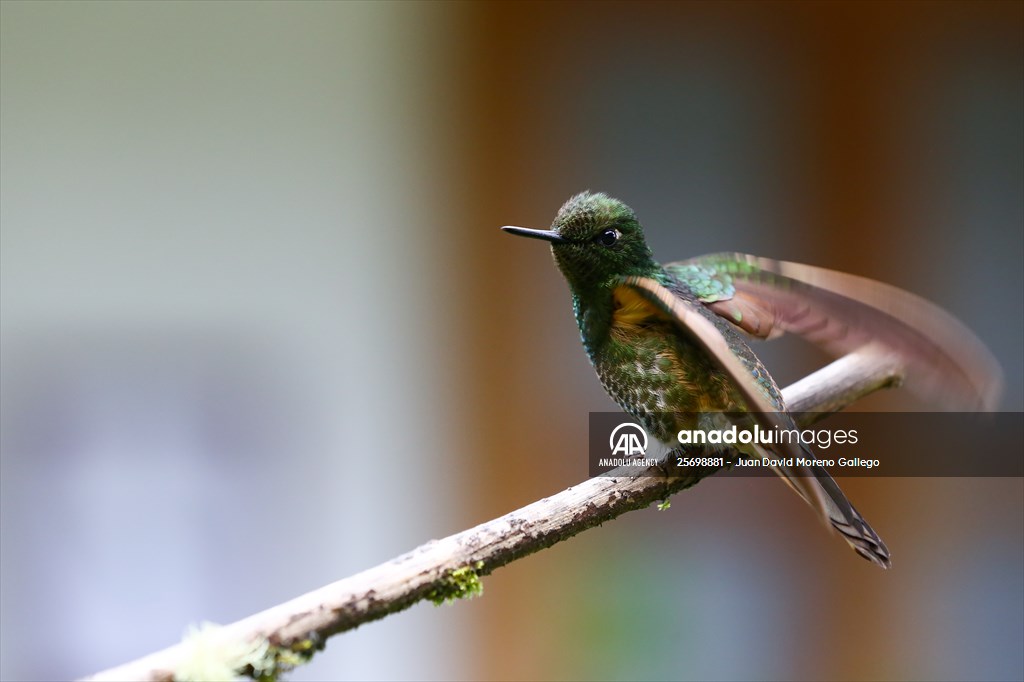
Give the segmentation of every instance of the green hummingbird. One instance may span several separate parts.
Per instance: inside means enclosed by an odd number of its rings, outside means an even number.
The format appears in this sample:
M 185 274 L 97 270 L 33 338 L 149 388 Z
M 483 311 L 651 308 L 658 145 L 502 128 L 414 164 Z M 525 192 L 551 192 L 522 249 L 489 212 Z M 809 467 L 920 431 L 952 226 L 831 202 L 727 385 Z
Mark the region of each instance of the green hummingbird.
M 583 192 L 569 199 L 558 212 L 549 230 L 504 226 L 506 233 L 548 241 L 557 265 L 568 282 L 583 345 L 602 384 L 612 399 L 660 441 L 671 447 L 680 429 L 707 428 L 711 423 L 699 415 L 743 415 L 743 427 L 796 428 L 776 383 L 744 339 L 770 339 L 787 332 L 801 335 L 837 356 L 875 342 L 898 356 L 905 373 L 904 384 L 952 409 L 993 409 L 1001 389 L 1001 372 L 988 350 L 960 321 L 922 298 L 885 284 L 821 268 L 733 253 L 720 253 L 662 265 L 655 261 L 632 208 L 602 193 Z M 891 564 L 887 547 L 823 467 L 779 466 L 774 471 L 830 524 L 859 555 L 887 569 Z M 799 442 L 749 446 L 752 455 L 815 458 L 807 445 Z

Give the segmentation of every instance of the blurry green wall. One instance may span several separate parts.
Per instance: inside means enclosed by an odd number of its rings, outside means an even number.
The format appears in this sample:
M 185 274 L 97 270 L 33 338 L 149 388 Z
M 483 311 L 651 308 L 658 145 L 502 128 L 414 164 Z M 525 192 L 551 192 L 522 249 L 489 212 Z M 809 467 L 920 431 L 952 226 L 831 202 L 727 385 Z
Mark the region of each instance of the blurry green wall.
M 738 250 L 856 272 L 908 288 L 954 311 L 988 343 L 1008 374 L 1003 410 L 1024 410 L 1024 46 L 1020 3 L 548 3 L 4 3 L 0 5 L 0 255 L 2 679 L 47 679 L 85 674 L 171 644 L 189 621 L 230 621 L 572 485 L 586 475 L 583 451 L 588 411 L 611 409 L 580 348 L 565 286 L 543 247 L 502 236 L 500 224 L 546 225 L 565 197 L 585 188 L 610 192 L 636 208 L 657 256 L 667 260 L 719 250 Z M 295 679 L 1019 679 L 1024 673 L 1024 483 L 1020 480 L 848 479 L 842 484 L 892 548 L 895 568 L 886 573 L 856 559 L 778 481 L 714 478 L 675 498 L 670 512 L 637 512 L 487 577 L 485 597 L 442 609 L 423 605 L 334 639 Z M 822 362 L 798 344 L 774 343 L 763 352 L 785 384 Z M 897 392 L 867 401 L 875 407 L 917 409 L 922 404 Z
M 451 159 L 458 141 L 451 123 L 450 45 L 452 26 L 446 9 L 427 5 L 339 3 L 3 3 L 2 7 L 3 623 L 3 679 L 68 679 L 172 644 L 190 621 L 228 622 L 389 558 L 429 538 L 459 529 L 468 513 L 455 494 L 462 484 L 449 436 L 454 424 L 449 392 L 453 278 L 444 247 L 460 202 Z M 297 679 L 447 677 L 466 672 L 466 662 L 445 654 L 466 621 L 461 612 L 424 610 L 352 634 Z M 405 642 L 406 657 L 384 656 L 395 641 Z

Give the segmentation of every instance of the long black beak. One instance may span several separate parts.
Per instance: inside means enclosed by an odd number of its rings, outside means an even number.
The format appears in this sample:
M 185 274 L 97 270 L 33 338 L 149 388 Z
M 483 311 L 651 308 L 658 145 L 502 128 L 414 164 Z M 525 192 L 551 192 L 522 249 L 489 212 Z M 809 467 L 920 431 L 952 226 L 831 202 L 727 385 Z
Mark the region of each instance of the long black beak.
M 512 226 L 505 226 L 500 229 L 506 232 L 514 235 L 543 240 L 554 244 L 567 243 L 570 241 L 562 237 L 556 232 L 549 230 L 543 230 Z

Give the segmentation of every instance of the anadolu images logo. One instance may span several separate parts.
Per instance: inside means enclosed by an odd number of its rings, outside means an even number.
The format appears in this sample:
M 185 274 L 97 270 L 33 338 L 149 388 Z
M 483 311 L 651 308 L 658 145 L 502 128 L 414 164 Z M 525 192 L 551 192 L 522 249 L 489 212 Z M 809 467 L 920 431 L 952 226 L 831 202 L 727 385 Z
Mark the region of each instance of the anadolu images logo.
M 648 445 L 648 436 L 643 428 L 635 423 L 626 422 L 618 425 L 611 433 L 609 440 L 609 445 L 612 456 L 621 456 L 627 458 L 641 458 L 645 456 Z

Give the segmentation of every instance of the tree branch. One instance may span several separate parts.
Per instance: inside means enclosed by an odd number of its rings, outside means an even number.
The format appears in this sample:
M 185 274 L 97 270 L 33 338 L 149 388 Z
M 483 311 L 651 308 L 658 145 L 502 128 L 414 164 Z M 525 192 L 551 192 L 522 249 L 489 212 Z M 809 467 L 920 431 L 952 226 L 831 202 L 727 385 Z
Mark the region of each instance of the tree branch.
M 238 647 L 239 643 L 269 642 L 272 659 L 278 670 L 308 658 L 329 636 L 407 608 L 425 598 L 439 601 L 476 594 L 480 587 L 479 578 L 511 562 L 562 541 L 632 510 L 643 508 L 697 482 L 701 476 L 670 478 L 662 475 L 596 477 L 486 523 L 439 540 L 433 540 L 397 558 L 328 585 L 209 633 L 206 646 Z M 847 406 L 867 394 L 900 383 L 901 367 L 885 352 L 868 347 L 844 357 L 797 382 L 783 391 L 789 409 L 808 422 Z M 91 680 L 171 680 L 192 651 L 188 641 L 126 664 L 95 674 Z

